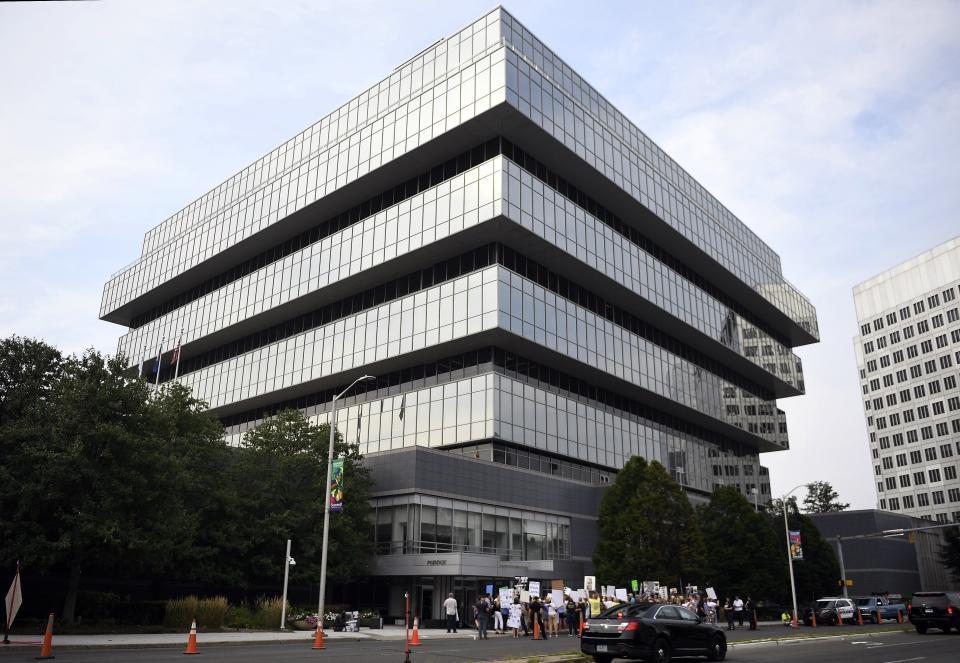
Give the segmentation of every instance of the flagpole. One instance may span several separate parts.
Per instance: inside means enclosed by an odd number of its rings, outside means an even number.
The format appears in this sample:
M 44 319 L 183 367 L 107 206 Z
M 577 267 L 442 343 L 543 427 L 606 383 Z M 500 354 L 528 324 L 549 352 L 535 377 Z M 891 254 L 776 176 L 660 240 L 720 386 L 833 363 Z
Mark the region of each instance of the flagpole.
M 166 340 L 162 339 L 159 346 L 158 350 L 158 354 L 155 367 L 156 369 L 155 387 L 159 388 L 159 383 L 161 366 L 163 342 Z
M 177 380 L 179 373 L 180 358 L 182 353 L 182 346 L 183 328 L 180 331 L 180 338 L 178 339 L 177 352 L 177 356 L 176 360 L 174 380 Z

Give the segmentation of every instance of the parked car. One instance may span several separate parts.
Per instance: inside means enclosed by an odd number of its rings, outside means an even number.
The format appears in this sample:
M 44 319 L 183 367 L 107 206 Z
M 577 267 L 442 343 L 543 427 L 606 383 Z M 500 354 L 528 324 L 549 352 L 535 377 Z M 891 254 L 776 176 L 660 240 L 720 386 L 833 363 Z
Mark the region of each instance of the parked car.
M 608 663 L 615 658 L 643 659 L 660 663 L 668 663 L 673 656 L 705 656 L 712 661 L 724 661 L 727 651 L 727 640 L 721 628 L 704 622 L 693 612 L 681 606 L 653 603 L 640 603 L 635 605 L 623 604 L 611 608 L 588 620 L 585 625 L 581 645 L 582 653 L 592 656 L 597 663 Z
M 937 628 L 947 633 L 952 627 L 960 633 L 960 592 L 933 591 L 935 592 L 920 592 L 913 595 L 909 611 L 910 619 L 919 634 L 925 634 L 930 627 Z
M 806 625 L 811 625 L 813 620 L 812 616 L 815 610 L 818 624 L 834 625 L 844 622 L 855 622 L 856 616 L 853 601 L 847 598 L 835 597 L 826 597 L 816 601 L 814 605 L 804 609 L 803 620 Z
M 863 620 L 877 623 L 881 618 L 885 620 L 896 620 L 899 614 L 906 618 L 907 614 L 906 606 L 901 602 L 894 602 L 888 597 L 870 596 L 868 597 L 854 597 L 853 599 L 856 607 L 860 610 Z

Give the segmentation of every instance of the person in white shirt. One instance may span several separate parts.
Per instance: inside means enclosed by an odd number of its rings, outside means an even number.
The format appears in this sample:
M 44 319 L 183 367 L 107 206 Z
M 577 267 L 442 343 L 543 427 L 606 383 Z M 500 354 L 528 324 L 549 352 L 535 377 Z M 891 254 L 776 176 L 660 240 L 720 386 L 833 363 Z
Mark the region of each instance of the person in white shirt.
M 457 623 L 458 605 L 453 593 L 450 593 L 448 598 L 443 603 L 446 616 L 447 629 L 447 633 L 451 633 L 451 628 L 453 633 L 457 633 Z
M 743 627 L 744 603 L 738 594 L 733 602 L 734 614 L 737 619 L 739 626 Z

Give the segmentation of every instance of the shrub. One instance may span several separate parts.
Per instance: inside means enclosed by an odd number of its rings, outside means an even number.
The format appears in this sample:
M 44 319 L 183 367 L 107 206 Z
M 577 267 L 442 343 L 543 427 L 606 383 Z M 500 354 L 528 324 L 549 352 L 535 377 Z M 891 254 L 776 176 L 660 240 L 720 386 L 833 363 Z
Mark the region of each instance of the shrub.
M 259 628 L 278 629 L 280 624 L 283 602 L 280 597 L 265 597 L 261 596 L 256 603 L 253 619 L 255 627 Z M 288 614 L 292 612 L 291 606 L 287 602 L 287 610 Z
M 246 603 L 239 605 L 230 607 L 226 617 L 226 623 L 228 627 L 238 629 L 247 629 L 255 627 L 254 614 Z
M 199 608 L 199 600 L 194 594 L 190 596 L 168 600 L 166 605 L 164 619 L 164 626 L 168 628 L 190 628 L 193 618 L 197 617 Z
M 228 600 L 223 596 L 216 596 L 199 600 L 196 615 L 198 625 L 210 629 L 219 629 L 223 627 L 229 607 Z

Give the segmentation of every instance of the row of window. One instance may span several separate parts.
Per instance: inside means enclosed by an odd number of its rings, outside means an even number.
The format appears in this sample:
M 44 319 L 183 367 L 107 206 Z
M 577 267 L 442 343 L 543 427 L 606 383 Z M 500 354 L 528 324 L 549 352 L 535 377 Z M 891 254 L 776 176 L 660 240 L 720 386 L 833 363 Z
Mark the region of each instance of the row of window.
M 918 315 L 924 313 L 928 308 L 933 309 L 941 305 L 941 294 L 944 305 L 957 297 L 954 287 L 948 287 L 939 294 L 930 295 L 926 299 L 926 306 L 923 299 L 913 303 L 913 313 Z M 885 319 L 887 325 L 897 324 L 898 320 L 898 313 L 892 312 L 875 319 L 870 323 L 861 324 L 861 334 L 865 336 L 883 329 Z M 899 321 L 903 322 L 911 317 L 911 306 L 906 306 L 899 309 Z
M 922 365 L 922 370 L 920 363 L 909 368 L 912 378 L 918 378 L 922 376 L 924 371 L 928 374 L 935 372 L 937 369 L 937 359 L 926 360 Z M 940 368 L 943 369 L 949 368 L 953 363 L 949 352 L 939 358 Z M 868 360 L 866 364 L 866 374 L 872 373 L 878 370 L 877 360 Z M 888 368 L 891 366 L 890 355 L 885 355 L 879 358 L 879 368 Z M 902 352 L 898 351 L 894 356 L 894 363 L 899 363 L 904 360 Z M 960 364 L 960 351 L 955 351 L 956 361 Z M 861 377 L 865 377 L 864 371 L 861 371 Z
M 922 470 L 909 474 L 904 474 L 897 477 L 886 477 L 884 482 L 877 482 L 878 492 L 882 492 L 885 484 L 887 490 L 895 490 L 899 481 L 899 488 L 909 488 L 912 483 L 918 486 L 926 484 L 929 477 L 930 483 L 937 483 L 941 481 L 949 481 L 957 479 L 956 465 L 943 466 L 943 479 L 941 479 L 941 468 L 932 468 L 926 471 L 926 473 Z
M 925 353 L 932 351 L 933 341 L 937 343 L 938 348 L 945 347 L 948 343 L 946 334 L 940 334 L 935 339 L 922 341 L 919 348 Z M 887 337 L 881 337 L 871 341 L 864 342 L 864 354 L 869 354 L 876 350 L 887 348 Z M 952 323 L 960 320 L 960 309 L 954 308 L 947 311 L 947 322 Z M 930 323 L 935 329 L 945 325 L 943 316 L 938 314 L 931 318 Z M 922 334 L 930 332 L 930 327 L 927 321 L 920 321 L 917 325 L 917 331 Z M 914 337 L 914 330 L 911 324 L 902 329 L 904 340 Z M 889 336 L 891 345 L 901 342 L 901 331 L 894 331 Z M 908 357 L 916 357 L 918 353 L 916 344 L 905 348 Z M 953 330 L 951 340 L 955 343 L 960 342 L 957 330 Z M 902 362 L 903 350 L 900 350 L 900 359 Z M 894 356 L 897 362 L 895 351 Z
M 608 408 L 647 420 L 651 425 L 685 433 L 717 446 L 720 450 L 741 455 L 754 452 L 740 444 L 708 430 L 629 398 L 617 392 L 598 386 L 522 356 L 492 346 L 459 354 L 377 376 L 375 381 L 359 383 L 342 405 L 379 399 L 425 385 L 440 384 L 463 376 L 465 371 L 479 372 L 497 370 L 512 378 L 534 380 L 569 398 L 584 402 L 600 409 Z M 332 398 L 348 385 L 344 384 L 293 399 L 284 400 L 270 405 L 223 417 L 220 421 L 228 428 L 271 417 L 285 409 L 305 410 L 310 415 L 326 410 Z
M 689 361 L 764 400 L 772 400 L 772 393 L 658 329 L 629 312 L 519 253 L 499 243 L 491 243 L 429 267 L 409 274 L 236 340 L 181 361 L 178 375 L 184 375 L 331 322 L 498 263 L 557 294 Z M 173 379 L 176 367 L 168 366 L 160 370 L 160 382 Z
M 908 465 L 908 453 L 899 453 L 892 456 L 885 456 L 880 459 L 881 465 L 875 465 L 875 474 L 880 475 L 883 470 L 893 470 L 895 461 L 897 467 L 904 467 Z M 926 462 L 933 462 L 938 460 L 937 451 L 937 447 L 932 446 L 923 450 L 925 458 L 925 462 L 919 450 L 911 451 L 909 455 L 909 464 L 915 464 Z M 947 459 L 953 457 L 954 453 L 952 445 L 949 443 L 939 445 L 940 455 L 940 459 Z M 960 441 L 956 441 L 957 452 L 960 453 Z M 960 432 L 960 420 L 955 420 L 958 424 L 958 432 Z M 876 458 L 876 450 L 874 450 L 874 458 Z M 953 478 L 955 478 L 955 474 L 952 470 Z

